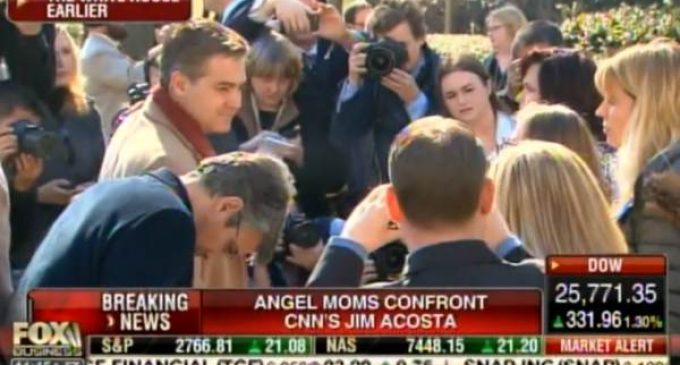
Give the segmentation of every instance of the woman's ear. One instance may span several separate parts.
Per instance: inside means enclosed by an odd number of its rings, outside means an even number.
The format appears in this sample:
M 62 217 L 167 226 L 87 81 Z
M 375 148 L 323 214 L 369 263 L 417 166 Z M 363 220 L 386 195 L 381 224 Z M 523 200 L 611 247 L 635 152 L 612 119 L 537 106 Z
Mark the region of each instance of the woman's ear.
M 388 209 L 390 217 L 392 220 L 398 223 L 402 223 L 405 219 L 403 212 L 399 204 L 394 187 L 391 183 L 388 187 L 386 196 Z

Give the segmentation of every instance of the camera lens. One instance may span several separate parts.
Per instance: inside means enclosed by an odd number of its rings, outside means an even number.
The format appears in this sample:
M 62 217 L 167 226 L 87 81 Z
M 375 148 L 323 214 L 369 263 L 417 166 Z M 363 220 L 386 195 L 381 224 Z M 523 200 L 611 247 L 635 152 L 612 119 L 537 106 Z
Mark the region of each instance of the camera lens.
M 380 49 L 376 49 L 368 55 L 367 60 L 367 69 L 373 74 L 381 76 L 384 76 L 390 73 L 394 67 L 394 57 L 390 51 L 386 50 Z

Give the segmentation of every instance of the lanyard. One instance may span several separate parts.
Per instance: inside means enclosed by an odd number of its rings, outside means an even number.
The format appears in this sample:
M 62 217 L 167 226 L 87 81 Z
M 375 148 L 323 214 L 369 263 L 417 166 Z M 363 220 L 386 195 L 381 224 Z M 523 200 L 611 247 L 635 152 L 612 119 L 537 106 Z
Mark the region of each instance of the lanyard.
M 250 97 L 251 105 L 256 123 L 260 130 L 262 130 L 262 126 L 259 111 L 254 93 L 251 93 Z M 272 124 L 271 129 L 273 130 L 276 125 L 277 127 L 281 118 L 285 104 L 285 100 L 281 104 L 281 105 L 278 109 L 274 120 Z

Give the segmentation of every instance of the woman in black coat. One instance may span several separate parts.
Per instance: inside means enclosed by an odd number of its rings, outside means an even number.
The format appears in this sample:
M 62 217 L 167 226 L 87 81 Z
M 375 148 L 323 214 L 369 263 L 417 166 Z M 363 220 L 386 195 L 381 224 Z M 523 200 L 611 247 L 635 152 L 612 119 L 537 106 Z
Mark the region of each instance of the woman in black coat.
M 58 152 L 58 148 L 39 162 L 42 169 L 33 182 L 19 189 L 15 186 L 11 187 L 12 203 L 12 243 L 10 256 L 13 269 L 20 271 L 26 267 L 46 232 L 74 196 L 80 193 L 97 179 L 105 147 L 97 113 L 89 104 L 84 95 L 80 70 L 78 64 L 78 48 L 71 36 L 62 28 L 58 28 L 55 41 L 56 73 L 55 86 L 48 100 L 48 107 L 41 116 L 41 123 L 45 130 L 62 135 L 65 142 L 64 154 Z

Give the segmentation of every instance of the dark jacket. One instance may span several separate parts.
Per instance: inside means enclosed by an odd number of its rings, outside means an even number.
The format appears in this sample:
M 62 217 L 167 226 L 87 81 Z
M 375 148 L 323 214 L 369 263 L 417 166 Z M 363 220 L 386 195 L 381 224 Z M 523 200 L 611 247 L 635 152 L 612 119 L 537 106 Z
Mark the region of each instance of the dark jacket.
M 12 243 L 10 256 L 13 268 L 20 269 L 26 266 L 49 228 L 65 208 L 64 206 L 42 204 L 37 201 L 37 188 L 55 179 L 65 179 L 76 185 L 83 183 L 96 181 L 104 152 L 104 143 L 99 122 L 99 118 L 94 108 L 90 108 L 85 114 L 77 114 L 73 112 L 62 113 L 56 120 L 46 121 L 44 126 L 49 130 L 58 131 L 67 137 L 71 153 L 68 161 L 56 159 L 43 161 L 43 171 L 32 190 L 25 193 L 18 193 L 11 188 L 12 210 L 11 222 L 12 230 Z
M 247 88 L 242 94 L 242 107 L 236 117 L 232 120 L 231 129 L 228 133 L 216 134 L 208 136 L 217 154 L 238 151 L 240 145 L 253 138 L 264 129 L 258 122 L 258 118 L 255 113 L 260 113 L 253 104 L 251 98 L 253 93 Z M 278 117 L 274 119 L 273 123 L 268 130 L 278 133 L 288 138 L 293 138 L 294 131 L 299 124 L 299 111 L 294 101 L 289 98 L 284 103 L 283 108 Z
M 4 58 L 12 80 L 34 91 L 41 99 L 45 100 L 52 89 L 55 75 L 55 64 L 53 48 L 55 33 L 54 24 L 44 24 L 42 32 L 34 36 L 24 36 L 5 17 L 5 4 L 0 3 L 0 59 Z
M 336 102 L 340 84 L 347 75 L 348 67 L 348 54 L 343 47 L 324 39 L 319 39 L 316 44 L 317 50 L 313 60 L 305 60 L 302 81 L 292 97 L 300 114 L 298 119 L 303 147 L 305 151 L 304 163 L 305 169 L 299 178 L 306 189 L 298 193 L 307 195 L 306 213 L 313 217 L 329 215 L 332 211 L 325 197 L 328 193 L 334 193 L 342 189 L 346 181 L 346 165 L 340 150 L 331 145 L 329 138 L 331 121 Z M 233 29 L 252 42 L 270 30 L 266 25 L 252 21 L 248 15 L 254 0 L 246 0 L 239 3 L 224 24 Z
M 519 263 L 533 258 L 525 249 L 524 247 L 520 246 L 514 249 L 504 256 L 503 259 L 509 262 L 514 263 Z
M 24 274 L 16 291 L 10 312 L 10 319 L 20 319 L 24 316 L 26 292 L 39 287 L 50 288 L 90 287 L 95 288 L 128 287 L 191 287 L 192 283 L 195 230 L 191 206 L 186 190 L 177 177 L 165 169 L 152 175 L 138 176 L 99 183 L 86 191 L 68 207 L 51 228 Z
M 627 240 L 633 252 L 645 254 L 665 254 L 667 258 L 669 295 L 669 325 L 670 333 L 680 334 L 680 141 L 670 146 L 651 159 L 636 182 L 632 207 L 621 219 Z
M 348 186 L 350 193 L 362 195 L 373 187 L 388 180 L 387 167 L 388 154 L 394 136 L 412 121 L 402 100 L 396 94 L 382 86 L 379 80 L 365 79 L 362 85 L 352 98 L 342 103 L 334 116 L 331 128 L 331 140 L 346 156 L 349 169 L 349 177 Z M 425 115 L 435 114 L 437 110 L 436 79 L 440 61 L 439 57 L 425 45 L 423 49 L 424 65 L 416 78 L 417 85 L 428 99 L 428 109 Z
M 491 77 L 492 86 L 494 91 L 497 92 L 503 91 L 506 87 L 507 83 L 507 72 L 502 70 L 494 54 L 491 54 L 484 59 L 483 64 L 488 73 Z
M 402 280 L 388 283 L 388 287 L 520 287 L 543 288 L 544 276 L 541 270 L 532 263 L 511 264 L 502 260 L 488 248 L 483 241 L 470 240 L 443 243 L 421 248 L 408 256 L 406 271 Z M 350 249 L 330 244 L 326 248 L 308 282 L 308 286 L 317 287 L 359 287 L 364 263 L 360 256 Z

